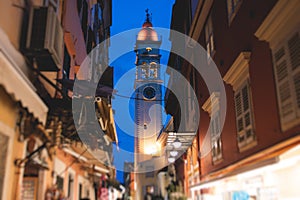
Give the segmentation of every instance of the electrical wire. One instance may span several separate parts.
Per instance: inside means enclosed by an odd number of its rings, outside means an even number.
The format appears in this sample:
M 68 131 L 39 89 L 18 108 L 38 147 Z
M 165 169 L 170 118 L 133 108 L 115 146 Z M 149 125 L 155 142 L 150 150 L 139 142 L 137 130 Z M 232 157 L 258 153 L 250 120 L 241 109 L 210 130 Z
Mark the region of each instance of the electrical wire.
M 148 99 L 140 98 L 132 97 L 124 95 L 118 94 L 113 94 L 113 95 L 124 98 L 135 100 L 147 101 L 162 102 L 166 101 L 167 100 L 159 99 Z

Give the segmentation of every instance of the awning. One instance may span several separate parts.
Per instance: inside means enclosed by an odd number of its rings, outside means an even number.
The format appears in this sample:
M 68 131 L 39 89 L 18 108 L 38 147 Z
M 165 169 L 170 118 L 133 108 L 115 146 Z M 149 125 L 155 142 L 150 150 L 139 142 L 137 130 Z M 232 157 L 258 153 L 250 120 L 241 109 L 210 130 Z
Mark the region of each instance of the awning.
M 28 109 L 29 112 L 42 123 L 45 124 L 47 116 L 48 109 L 47 107 L 37 94 L 34 87 L 31 83 L 19 68 L 20 68 L 14 61 L 7 53 L 4 49 L 7 46 L 3 46 L 2 41 L 0 41 L 0 85 L 2 85 L 8 94 L 9 93 L 16 101 L 20 101 L 23 106 Z

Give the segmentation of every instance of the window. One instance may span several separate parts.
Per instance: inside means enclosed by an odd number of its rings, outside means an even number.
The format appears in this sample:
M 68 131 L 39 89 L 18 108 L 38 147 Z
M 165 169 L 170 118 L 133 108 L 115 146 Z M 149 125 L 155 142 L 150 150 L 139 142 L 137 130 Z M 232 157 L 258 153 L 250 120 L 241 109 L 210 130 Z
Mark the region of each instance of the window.
M 226 83 L 232 85 L 234 92 L 235 111 L 236 115 L 237 139 L 238 147 L 240 152 L 244 151 L 251 148 L 257 144 L 256 137 L 254 130 L 254 122 L 252 104 L 250 83 L 249 70 L 249 64 L 251 53 L 249 52 L 241 52 L 234 62 L 231 67 L 223 78 Z
M 148 68 L 144 67 L 142 68 L 141 69 L 141 78 L 144 79 L 148 79 Z
M 274 75 L 276 83 L 277 93 L 277 97 L 279 112 L 281 127 L 282 131 L 285 131 L 300 124 L 300 57 L 300 43 L 299 39 L 300 35 L 299 21 L 294 19 L 299 19 L 300 15 L 299 11 L 300 7 L 299 3 L 295 1 L 291 1 L 287 4 L 284 0 L 279 0 L 275 5 L 256 32 L 255 35 L 259 40 L 268 42 L 272 51 L 273 61 Z M 269 27 L 277 27 L 274 29 Z
M 56 184 L 58 189 L 63 190 L 64 179 L 60 176 L 57 176 L 56 179 Z
M 141 78 L 144 79 L 157 79 L 158 77 L 158 67 L 156 63 L 154 62 L 150 62 L 152 63 L 148 64 L 145 62 L 143 62 L 140 68 L 141 68 Z
M 79 194 L 79 199 L 83 199 L 82 198 L 83 194 L 82 196 L 83 191 L 82 193 L 83 188 L 82 190 L 82 184 L 80 182 L 79 187 L 79 192 L 78 196 Z
M 212 19 L 210 14 L 209 16 L 206 23 L 205 28 L 205 34 L 206 44 L 206 48 L 208 56 L 209 57 L 213 57 L 213 55 L 215 51 L 214 41 L 213 30 Z
M 287 39 L 280 47 L 273 51 L 273 58 L 274 68 L 277 90 L 277 94 L 279 105 L 280 114 L 281 122 L 282 129 L 285 130 L 293 126 L 294 124 L 299 122 L 300 114 L 300 42 L 299 31 Z
M 196 88 L 195 80 L 196 82 L 195 74 L 195 70 L 196 69 L 192 68 L 190 74 L 189 81 L 192 88 L 189 89 L 193 89 L 193 91 L 189 91 L 189 97 L 190 109 L 193 110 L 194 110 L 195 106 L 195 101 L 196 101 L 194 97 L 196 97 L 195 95 L 197 94 L 193 95 L 192 93 L 197 91 Z
M 157 74 L 157 64 L 155 62 L 151 62 L 150 64 L 149 75 L 150 78 L 155 79 L 158 77 Z
M 155 68 L 150 68 L 149 73 L 149 77 L 152 78 L 157 78 L 157 69 Z
M 73 174 L 69 174 L 68 181 L 68 197 L 71 199 L 73 199 L 74 191 L 74 175 Z
M 229 25 L 232 22 L 236 14 L 237 13 L 242 2 L 242 0 L 227 0 L 227 5 L 228 17 Z
M 251 102 L 250 93 L 249 80 L 246 80 L 246 81 L 243 86 L 238 89 L 235 93 L 235 102 L 236 122 L 237 131 L 238 135 L 237 138 L 238 142 L 238 146 L 241 150 L 245 147 L 246 147 L 254 141 L 255 141 L 255 136 L 253 130 L 253 124 L 252 115 Z
M 219 92 L 213 92 L 208 100 L 203 104 L 202 108 L 209 114 L 211 118 L 209 128 L 211 143 L 211 152 L 213 164 L 215 164 L 219 163 L 222 159 L 222 148 L 221 133 L 220 116 L 219 97 Z
M 212 157 L 213 163 L 217 163 L 215 162 L 222 159 L 222 147 L 221 136 L 219 111 L 217 112 L 212 114 L 211 118 L 210 129 L 211 139 Z
M 25 177 L 23 178 L 22 187 L 22 198 L 20 199 L 26 200 L 33 199 L 37 199 L 38 182 L 38 178 L 36 177 Z

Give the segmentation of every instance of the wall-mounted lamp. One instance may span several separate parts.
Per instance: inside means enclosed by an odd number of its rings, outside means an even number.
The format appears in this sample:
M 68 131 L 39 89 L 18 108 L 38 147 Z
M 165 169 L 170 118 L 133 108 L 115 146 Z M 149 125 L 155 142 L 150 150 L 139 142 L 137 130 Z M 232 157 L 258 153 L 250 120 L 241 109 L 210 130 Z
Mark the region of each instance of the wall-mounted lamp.
M 172 150 L 171 152 L 170 150 L 170 154 L 172 157 L 176 157 L 178 155 L 178 151 L 174 150 Z
M 168 160 L 169 163 L 174 163 L 175 162 L 175 158 L 173 157 L 169 157 Z
M 173 143 L 173 146 L 178 149 L 179 148 L 180 148 L 182 144 L 179 139 L 180 138 L 176 138 Z
M 152 49 L 151 47 L 146 47 L 146 49 L 149 53 Z

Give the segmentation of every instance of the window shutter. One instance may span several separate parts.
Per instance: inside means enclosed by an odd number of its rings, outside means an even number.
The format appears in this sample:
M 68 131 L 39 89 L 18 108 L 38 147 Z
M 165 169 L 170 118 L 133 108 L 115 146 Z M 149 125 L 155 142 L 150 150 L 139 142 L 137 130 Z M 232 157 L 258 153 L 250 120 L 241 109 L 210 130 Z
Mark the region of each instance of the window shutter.
M 290 57 L 291 62 L 292 70 L 294 70 L 300 66 L 300 44 L 299 33 L 297 33 L 288 41 L 288 45 Z
M 243 114 L 242 107 L 242 101 L 241 92 L 238 92 L 235 97 L 235 102 L 236 112 L 237 128 L 238 133 L 242 131 L 243 131 L 244 127 L 243 121 L 243 117 L 242 112 Z
M 300 107 L 300 73 L 297 73 L 294 77 L 294 82 L 296 94 L 296 100 L 298 108 L 299 111 Z
M 220 124 L 219 119 L 220 121 L 219 117 L 219 113 L 218 112 L 216 113 L 212 116 L 211 123 L 211 128 L 210 126 L 211 132 L 211 136 L 214 137 L 219 136 L 220 132 Z
M 211 125 L 210 130 L 212 138 L 214 135 L 214 119 L 211 119 Z
M 251 121 L 250 112 L 249 112 L 245 114 L 245 119 L 244 117 L 245 123 L 245 127 L 247 127 L 251 125 Z
M 215 123 L 216 129 L 216 133 L 218 136 L 219 138 L 221 130 L 220 129 L 220 122 L 219 113 L 217 113 L 216 116 Z
M 243 111 L 246 112 L 249 108 L 249 97 L 247 84 L 242 90 L 243 105 Z
M 297 114 L 299 118 L 300 116 L 300 42 L 299 33 L 296 33 L 288 42 L 288 46 L 290 58 L 291 65 L 293 77 L 293 82 L 295 90 L 296 105 L 297 109 Z
M 215 48 L 214 45 L 213 32 L 213 28 L 211 15 L 209 15 L 209 17 L 207 19 L 205 26 L 205 35 L 206 45 L 206 49 L 209 57 L 210 56 L 211 56 Z
M 251 104 L 250 88 L 249 83 L 247 80 L 244 85 L 237 91 L 236 92 L 235 98 L 236 116 L 237 124 L 238 140 L 238 144 L 239 148 L 242 148 L 246 146 L 255 140 L 255 135 L 253 129 L 253 120 Z
M 248 84 L 243 87 L 241 92 L 242 92 L 243 107 L 244 117 L 244 124 L 246 129 L 251 129 L 252 122 L 251 118 L 250 109 L 250 101 L 249 88 Z
M 236 95 L 235 99 L 236 103 L 235 101 L 236 105 L 236 113 L 238 117 L 242 114 L 242 109 L 241 96 L 240 92 Z
M 282 125 L 291 120 L 295 118 L 296 114 L 294 109 L 293 108 L 293 100 L 291 90 L 292 92 L 292 90 L 289 78 L 289 72 L 286 53 L 284 47 L 281 47 L 274 55 L 274 60 L 275 72 L 277 84 L 276 83 L 277 89 L 277 93 L 279 104 L 281 119 L 281 123 Z
M 214 162 L 222 158 L 221 142 L 220 135 L 220 124 L 219 120 L 220 120 L 219 116 L 219 112 L 217 112 L 213 114 L 211 120 L 211 140 L 212 154 L 212 158 L 213 162 Z

